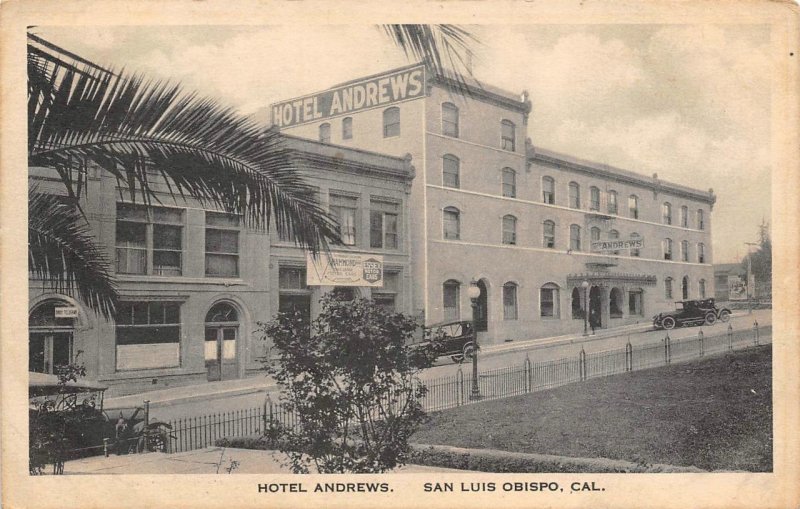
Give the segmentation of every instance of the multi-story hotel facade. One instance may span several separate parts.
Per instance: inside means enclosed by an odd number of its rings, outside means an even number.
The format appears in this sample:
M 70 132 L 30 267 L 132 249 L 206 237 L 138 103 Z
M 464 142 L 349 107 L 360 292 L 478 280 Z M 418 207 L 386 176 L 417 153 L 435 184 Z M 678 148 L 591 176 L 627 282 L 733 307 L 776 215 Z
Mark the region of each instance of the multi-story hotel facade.
M 449 79 L 428 74 L 422 66 L 410 66 L 331 87 L 326 91 L 274 104 L 271 108 L 273 122 L 282 132 L 327 143 L 396 155 L 410 154 L 417 171 L 410 193 L 410 240 L 413 311 L 429 325 L 451 320 L 472 318 L 466 287 L 473 283 L 481 289 L 476 319 L 483 342 L 498 342 L 582 331 L 587 307 L 599 326 L 604 328 L 650 320 L 651 315 L 672 307 L 675 300 L 714 296 L 711 244 L 711 211 L 716 198 L 712 190 L 700 191 L 629 171 L 570 157 L 536 147 L 526 136 L 532 108 L 527 93 L 514 94 L 485 85 L 461 87 Z

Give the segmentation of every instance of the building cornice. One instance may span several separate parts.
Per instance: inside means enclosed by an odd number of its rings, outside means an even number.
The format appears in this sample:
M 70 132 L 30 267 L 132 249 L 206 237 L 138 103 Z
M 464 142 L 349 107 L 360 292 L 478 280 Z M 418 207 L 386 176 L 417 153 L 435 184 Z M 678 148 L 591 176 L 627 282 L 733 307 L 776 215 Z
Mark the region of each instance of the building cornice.
M 655 196 L 662 192 L 675 196 L 707 203 L 712 208 L 717 199 L 711 188 L 707 192 L 660 180 L 656 173 L 650 179 L 632 172 L 611 166 L 582 160 L 549 151 L 531 147 L 528 152 L 528 162 L 540 164 L 557 169 L 572 171 L 590 176 L 606 178 L 620 183 L 633 185 L 653 192 Z

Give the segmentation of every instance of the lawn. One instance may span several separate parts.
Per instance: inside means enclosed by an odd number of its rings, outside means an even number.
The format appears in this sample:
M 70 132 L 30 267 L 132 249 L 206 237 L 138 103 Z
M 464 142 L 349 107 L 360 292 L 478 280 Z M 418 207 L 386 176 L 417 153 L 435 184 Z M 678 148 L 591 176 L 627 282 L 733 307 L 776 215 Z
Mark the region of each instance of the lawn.
M 517 397 L 484 402 L 435 413 L 412 438 L 411 442 L 579 457 L 601 457 L 639 462 L 692 466 L 708 470 L 740 470 L 766 472 L 772 471 L 772 426 L 771 345 L 766 345 L 697 361 L 602 378 Z

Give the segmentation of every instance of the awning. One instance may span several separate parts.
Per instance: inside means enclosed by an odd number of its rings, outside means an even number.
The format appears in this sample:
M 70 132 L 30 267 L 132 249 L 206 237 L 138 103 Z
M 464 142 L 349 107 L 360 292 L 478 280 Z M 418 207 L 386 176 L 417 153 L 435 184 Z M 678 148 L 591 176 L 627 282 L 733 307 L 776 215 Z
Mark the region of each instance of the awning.
M 567 277 L 567 286 L 581 286 L 583 281 L 588 281 L 591 285 L 606 286 L 624 285 L 627 286 L 656 286 L 657 279 L 655 275 L 621 273 L 607 272 L 597 273 L 569 274 Z

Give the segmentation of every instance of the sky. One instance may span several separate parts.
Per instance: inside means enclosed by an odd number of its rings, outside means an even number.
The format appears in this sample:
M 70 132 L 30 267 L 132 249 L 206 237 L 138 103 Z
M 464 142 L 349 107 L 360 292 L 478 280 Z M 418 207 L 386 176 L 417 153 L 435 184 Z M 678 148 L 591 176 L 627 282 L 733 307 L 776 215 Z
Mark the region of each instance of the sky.
M 529 25 L 465 26 L 475 37 L 473 71 L 478 80 L 515 92 L 529 91 L 533 107 L 527 131 L 535 146 L 631 170 L 649 176 L 656 172 L 661 179 L 705 190 L 713 188 L 718 200 L 712 212 L 712 242 L 714 263 L 737 262 L 748 250 L 744 243 L 755 241 L 761 219 L 770 220 L 771 201 L 770 182 L 770 34 L 768 25 Z M 264 116 L 265 108 L 273 102 L 321 90 L 337 83 L 408 64 L 409 60 L 377 27 L 370 25 L 274 25 L 260 26 L 36 27 L 36 34 L 97 63 L 183 83 L 186 88 L 214 97 L 246 114 Z

